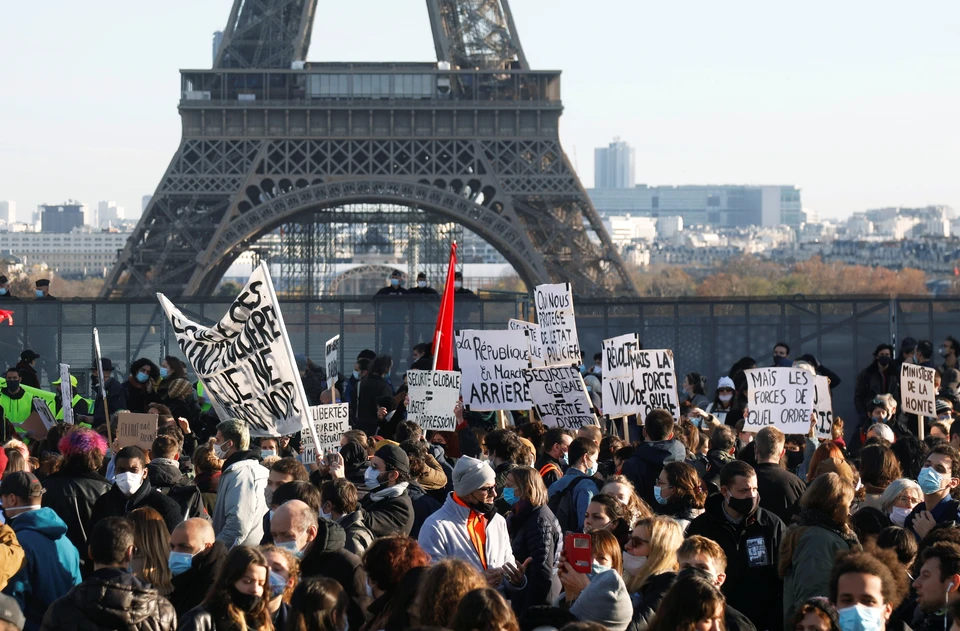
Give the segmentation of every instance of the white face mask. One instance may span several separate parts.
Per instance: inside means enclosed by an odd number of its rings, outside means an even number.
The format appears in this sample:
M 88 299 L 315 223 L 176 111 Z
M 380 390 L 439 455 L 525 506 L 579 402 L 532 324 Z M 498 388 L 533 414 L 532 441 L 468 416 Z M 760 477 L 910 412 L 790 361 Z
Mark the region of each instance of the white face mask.
M 731 401 L 734 395 L 730 394 L 720 394 L 722 395 L 718 395 L 718 399 L 722 402 L 727 403 Z
M 890 518 L 893 523 L 899 527 L 903 527 L 906 517 L 913 511 L 910 509 L 895 507 L 894 506 L 890 514 Z
M 115 482 L 117 486 L 125 496 L 131 496 L 137 492 L 142 485 L 144 479 L 142 474 L 130 472 L 116 474 Z
M 645 565 L 647 561 L 647 557 L 631 555 L 624 550 L 622 557 L 624 574 L 632 576 L 636 576 Z
M 459 289 L 462 288 L 462 282 L 460 281 L 455 281 L 454 284 L 455 289 Z
M 229 448 L 222 446 L 228 444 L 230 441 L 224 441 L 223 445 L 218 444 L 214 444 L 213 448 L 215 456 L 219 459 L 224 459 Z
M 427 283 L 428 282 L 420 280 L 422 281 L 418 281 L 418 287 L 421 288 L 425 288 L 427 285 Z

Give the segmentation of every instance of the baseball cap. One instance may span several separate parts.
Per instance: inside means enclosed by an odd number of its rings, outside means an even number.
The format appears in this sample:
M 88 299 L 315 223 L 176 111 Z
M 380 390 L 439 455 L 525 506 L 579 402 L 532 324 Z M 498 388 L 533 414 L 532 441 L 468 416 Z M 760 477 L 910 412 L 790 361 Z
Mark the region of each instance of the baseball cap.
M 22 352 L 20 356 L 21 360 L 26 361 L 32 361 L 40 357 L 40 355 L 32 350 L 28 349 Z
M 70 383 L 72 387 L 78 387 L 78 381 L 76 377 L 70 374 Z M 56 386 L 61 384 L 61 379 L 58 378 L 57 380 L 51 382 L 51 385 Z
M 728 388 L 734 390 L 736 389 L 734 382 L 730 377 L 725 376 L 720 378 L 718 384 L 717 389 Z
M 21 498 L 25 498 L 40 497 L 45 491 L 37 477 L 32 473 L 22 471 L 6 474 L 0 482 L 0 495 L 15 495 Z

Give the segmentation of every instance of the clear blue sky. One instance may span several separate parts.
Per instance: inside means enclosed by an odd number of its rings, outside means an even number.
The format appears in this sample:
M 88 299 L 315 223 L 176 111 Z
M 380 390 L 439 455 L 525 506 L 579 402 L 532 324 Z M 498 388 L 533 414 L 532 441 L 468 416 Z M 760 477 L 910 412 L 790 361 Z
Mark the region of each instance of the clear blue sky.
M 526 55 L 535 68 L 564 70 L 562 141 L 588 187 L 593 182 L 593 150 L 619 135 L 637 148 L 637 181 L 652 184 L 748 183 L 795 184 L 803 189 L 803 203 L 829 217 L 889 205 L 947 204 L 960 208 L 960 1 L 944 0 L 921 2 L 812 0 L 798 4 L 754 0 L 669 2 L 624 0 L 512 0 Z M 211 33 L 224 27 L 231 0 L 47 0 L 5 3 L 0 26 L 0 199 L 15 199 L 22 218 L 39 203 L 76 198 L 91 204 L 110 198 L 139 213 L 141 196 L 154 190 L 179 142 L 179 68 L 207 68 L 211 62 Z M 435 57 L 424 0 L 320 0 L 309 60 L 431 61 Z

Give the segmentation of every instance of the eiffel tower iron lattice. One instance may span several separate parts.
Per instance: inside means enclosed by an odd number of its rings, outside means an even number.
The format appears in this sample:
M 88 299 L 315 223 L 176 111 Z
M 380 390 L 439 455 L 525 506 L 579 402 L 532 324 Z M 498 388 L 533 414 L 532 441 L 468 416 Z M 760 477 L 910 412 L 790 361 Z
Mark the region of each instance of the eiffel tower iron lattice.
M 558 129 L 561 114 L 560 71 L 531 71 L 518 38 L 508 0 L 426 0 L 439 63 L 305 63 L 317 0 L 235 0 L 213 70 L 181 70 L 182 141 L 151 201 L 108 278 L 102 293 L 105 297 L 151 296 L 159 290 L 170 296 L 199 296 L 211 294 L 234 259 L 279 226 L 318 216 L 318 210 L 357 204 L 390 204 L 416 208 L 472 230 L 501 253 L 529 287 L 546 282 L 570 282 L 577 295 L 636 295 L 636 287 L 560 145 Z

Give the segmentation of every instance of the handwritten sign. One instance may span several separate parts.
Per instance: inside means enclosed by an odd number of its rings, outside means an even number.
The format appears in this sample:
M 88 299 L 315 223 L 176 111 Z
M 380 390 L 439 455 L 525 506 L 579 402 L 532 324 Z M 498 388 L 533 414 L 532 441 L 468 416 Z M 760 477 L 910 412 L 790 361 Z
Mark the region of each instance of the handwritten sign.
M 596 424 L 596 419 L 581 375 L 575 366 L 554 366 L 539 368 L 528 368 L 524 372 L 529 388 L 529 392 L 536 411 L 545 426 L 569 429 L 578 429 L 582 426 Z
M 542 349 L 540 345 L 540 329 L 539 325 L 515 319 L 510 319 L 508 325 L 508 329 L 512 331 L 524 331 L 527 333 L 528 345 L 530 356 L 530 364 L 534 367 L 541 367 L 545 365 Z
M 342 435 L 350 429 L 349 424 L 349 403 L 313 406 L 309 408 L 311 419 L 312 431 L 302 433 L 302 445 L 304 450 L 301 456 L 301 462 L 306 465 L 315 463 L 318 457 L 333 451 L 339 451 Z M 315 443 L 314 436 L 320 441 Z
M 461 387 L 461 373 L 453 371 L 436 371 L 410 370 L 406 374 L 410 405 L 407 410 L 409 420 L 417 424 L 424 430 L 455 431 L 457 423 L 454 409 L 460 399 Z
M 936 402 L 935 369 L 912 364 L 903 363 L 901 370 L 900 383 L 901 391 L 902 411 L 909 414 L 913 414 L 922 417 L 936 417 Z
M 222 319 L 212 327 L 205 326 L 187 319 L 163 294 L 156 294 L 171 323 L 180 348 L 202 381 L 220 418 L 237 418 L 247 423 L 251 436 L 274 436 L 295 434 L 305 427 L 311 427 L 309 407 L 271 279 L 266 266 L 262 264 L 255 269 L 248 282 Z
M 530 366 L 530 354 L 526 332 L 517 330 L 468 330 L 457 331 L 456 348 L 458 363 L 462 373 L 462 395 L 465 409 L 483 411 L 506 410 L 529 410 L 532 404 L 523 370 Z
M 834 416 L 832 406 L 832 397 L 829 385 L 829 378 L 818 375 L 814 377 L 814 412 L 817 416 L 817 423 L 815 429 L 815 434 L 818 439 L 831 439 Z
M 73 399 L 73 393 L 70 372 L 69 374 L 70 366 L 66 364 L 60 363 L 59 367 L 60 389 L 64 423 L 68 425 L 74 425 L 74 415 L 72 403 Z
M 546 366 L 563 365 L 579 365 L 581 361 L 581 354 L 575 318 L 571 288 L 568 282 L 563 284 L 550 284 L 536 286 L 535 299 L 538 323 L 540 328 L 540 342 Z
M 157 433 L 158 414 L 147 414 L 123 412 L 118 414 L 117 439 L 120 447 L 137 446 L 146 451 L 150 450 Z
M 632 352 L 633 382 L 638 408 L 638 423 L 654 409 L 663 409 L 671 413 L 674 418 L 679 421 L 680 412 L 673 352 L 669 350 L 644 350 Z
M 328 389 L 333 389 L 339 377 L 339 356 L 340 336 L 339 334 L 326 342 L 325 347 L 325 365 L 327 377 L 327 384 Z
M 744 431 L 758 431 L 764 427 L 771 426 L 776 427 L 786 434 L 806 434 L 809 430 L 814 404 L 815 393 L 814 376 L 805 370 L 798 368 L 777 367 L 747 370 L 749 415 L 745 420 Z
M 603 340 L 601 353 L 603 381 L 601 387 L 601 394 L 604 414 L 612 418 L 616 418 L 638 413 L 639 409 L 634 383 L 634 371 L 633 352 L 640 348 L 637 334 L 628 334 Z

